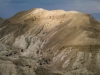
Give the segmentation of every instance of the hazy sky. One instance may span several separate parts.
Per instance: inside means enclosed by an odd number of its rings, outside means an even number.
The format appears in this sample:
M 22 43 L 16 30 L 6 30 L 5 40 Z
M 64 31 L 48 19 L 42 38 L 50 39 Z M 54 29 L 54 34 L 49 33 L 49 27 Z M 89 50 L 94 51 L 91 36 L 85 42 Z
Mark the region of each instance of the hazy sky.
M 71 10 L 75 10 L 78 11 L 92 14 L 94 17 L 100 21 L 100 0 L 0 0 L 0 17 L 7 18 L 8 18 L 12 16 L 16 13 L 20 11 L 26 10 L 34 8 L 43 8 L 49 10 L 58 9 L 62 9 L 67 11 Z

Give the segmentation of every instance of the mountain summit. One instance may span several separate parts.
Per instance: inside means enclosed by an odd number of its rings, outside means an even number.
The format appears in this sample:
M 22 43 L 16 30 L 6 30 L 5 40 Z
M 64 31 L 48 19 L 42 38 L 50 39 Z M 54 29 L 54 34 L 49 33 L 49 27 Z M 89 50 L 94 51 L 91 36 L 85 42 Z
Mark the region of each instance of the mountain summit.
M 47 10 L 40 8 L 36 8 L 29 10 L 20 12 L 16 14 L 2 23 L 0 25 L 0 63 L 1 61 L 0 67 L 0 71 L 1 75 L 7 74 L 12 75 L 82 75 L 80 74 L 89 75 L 99 75 L 100 73 L 100 23 L 97 21 L 89 14 L 84 13 L 75 11 L 53 10 Z

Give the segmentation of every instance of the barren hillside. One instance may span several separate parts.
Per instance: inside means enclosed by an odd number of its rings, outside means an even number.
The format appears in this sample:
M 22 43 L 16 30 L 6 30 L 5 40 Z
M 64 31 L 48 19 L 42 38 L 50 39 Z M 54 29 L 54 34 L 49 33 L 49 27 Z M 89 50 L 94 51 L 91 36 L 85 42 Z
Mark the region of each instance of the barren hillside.
M 20 12 L 16 14 L 10 18 L 6 20 L 1 24 L 0 25 L 0 64 L 0 75 L 100 75 L 100 23 L 93 18 L 90 14 L 83 13 L 75 11 L 54 10 L 47 10 L 40 8 L 37 8 L 29 10 Z

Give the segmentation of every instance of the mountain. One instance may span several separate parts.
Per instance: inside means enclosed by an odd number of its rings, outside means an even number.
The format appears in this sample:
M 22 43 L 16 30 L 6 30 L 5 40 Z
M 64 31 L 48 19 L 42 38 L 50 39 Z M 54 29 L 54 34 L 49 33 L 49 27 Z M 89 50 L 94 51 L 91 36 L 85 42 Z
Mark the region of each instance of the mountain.
M 10 18 L 6 20 L 1 24 L 0 25 L 0 52 L 0 63 L 1 61 L 0 68 L 0 75 L 99 75 L 100 73 L 100 23 L 97 21 L 89 14 L 84 13 L 75 11 L 53 10 L 47 10 L 40 8 L 36 8 L 29 10 L 20 12 L 16 14 Z

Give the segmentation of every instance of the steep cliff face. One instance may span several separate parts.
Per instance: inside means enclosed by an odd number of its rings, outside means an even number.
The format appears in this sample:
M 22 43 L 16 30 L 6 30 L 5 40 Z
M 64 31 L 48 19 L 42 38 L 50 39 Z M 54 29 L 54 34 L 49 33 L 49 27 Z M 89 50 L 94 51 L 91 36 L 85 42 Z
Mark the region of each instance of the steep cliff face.
M 0 44 L 0 48 L 2 48 L 0 54 L 0 60 L 1 64 L 0 67 L 0 71 L 1 75 L 7 74 L 12 75 L 82 75 L 80 74 L 89 75 L 99 75 L 100 73 L 100 23 L 94 19 L 91 15 L 75 11 L 51 10 L 53 11 L 51 11 L 45 10 L 41 8 L 37 8 L 33 9 L 17 13 L 12 17 L 3 22 L 0 26 L 0 42 L 4 44 Z

